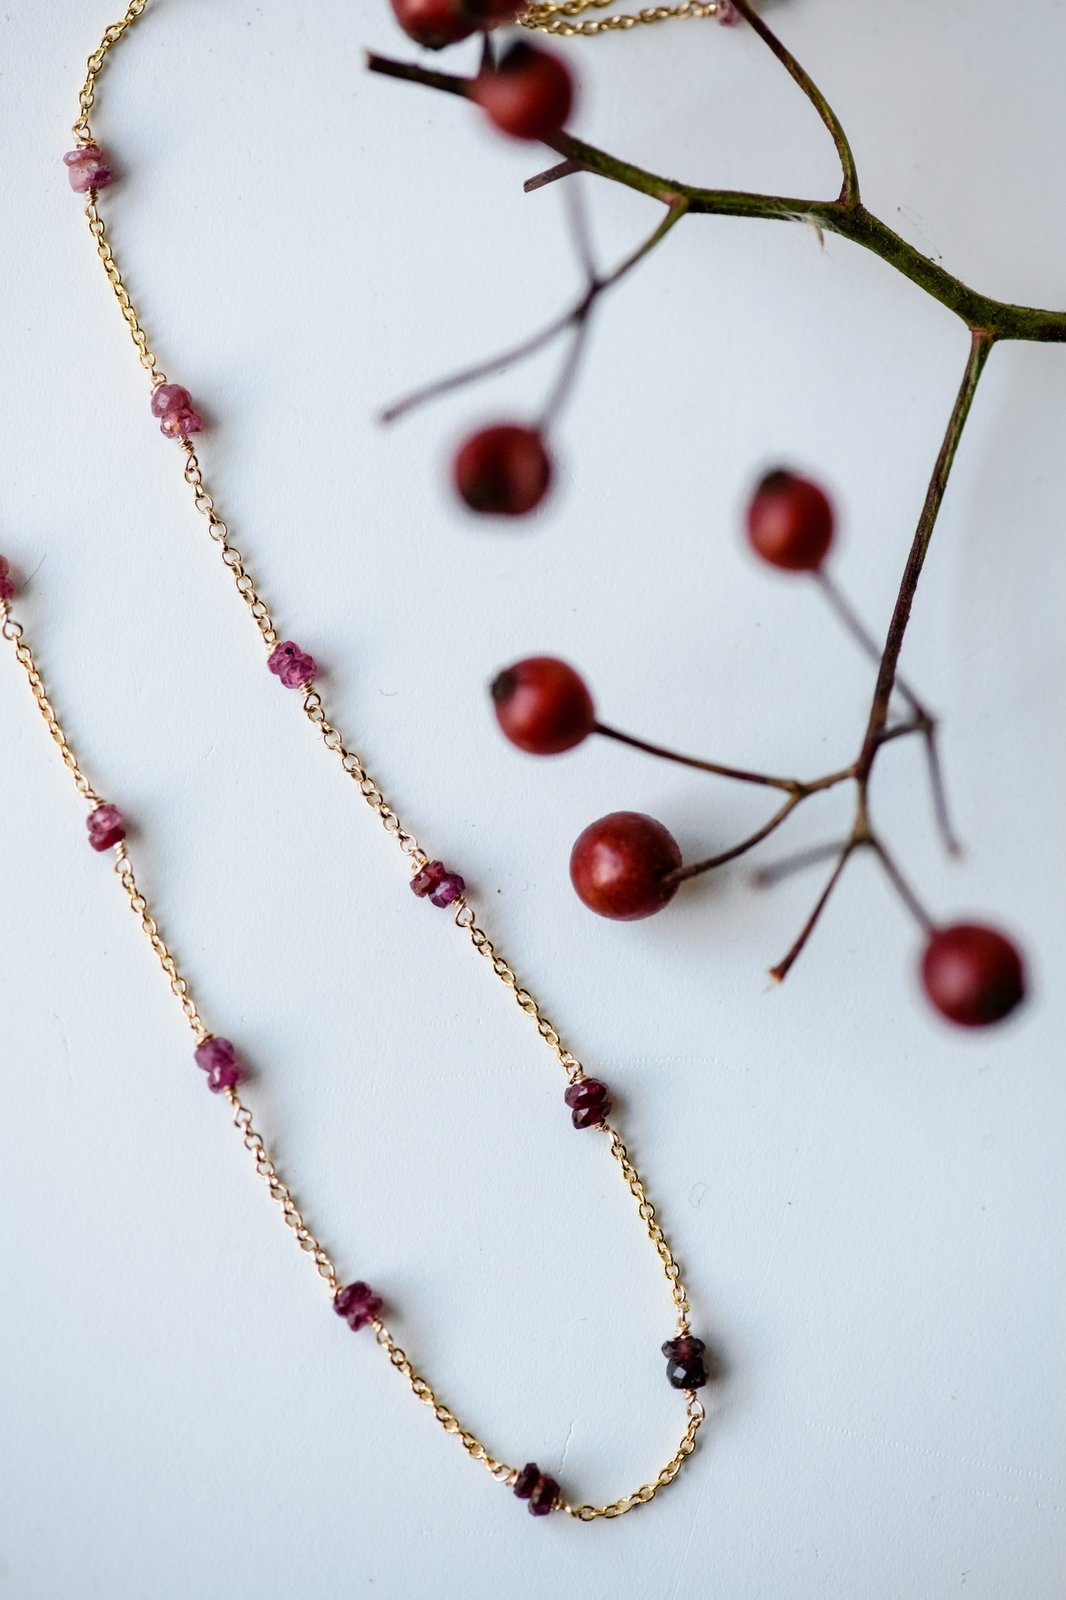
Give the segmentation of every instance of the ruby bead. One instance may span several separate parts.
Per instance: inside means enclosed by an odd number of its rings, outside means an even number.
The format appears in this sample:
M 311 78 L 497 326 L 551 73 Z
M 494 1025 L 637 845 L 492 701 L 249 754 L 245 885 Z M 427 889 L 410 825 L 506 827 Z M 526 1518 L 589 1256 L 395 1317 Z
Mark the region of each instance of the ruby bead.
M 570 863 L 571 884 L 584 904 L 598 914 L 613 920 L 638 920 L 661 910 L 676 894 L 678 883 L 669 878 L 682 864 L 681 850 L 667 829 L 652 817 L 632 812 L 616 812 L 599 819 L 583 831 L 573 846 Z
M 565 662 L 553 657 L 541 656 L 522 660 L 498 674 L 491 687 L 497 722 L 507 738 L 522 751 L 538 755 L 551 755 L 565 752 L 583 741 L 595 728 L 595 710 L 591 695 L 579 674 Z
M 573 1126 L 578 1129 L 602 1125 L 612 1109 L 612 1102 L 606 1085 L 596 1079 L 584 1079 L 569 1086 L 564 1094 L 565 1103 L 571 1108 Z
M 515 517 L 526 515 L 542 501 L 550 486 L 552 475 L 551 461 L 540 433 L 536 430 L 515 423 L 501 423 L 484 428 L 468 438 L 456 453 L 453 466 L 454 482 L 460 497 L 471 510 L 481 513 Z
M 275 647 L 268 658 L 268 668 L 287 688 L 302 688 L 316 677 L 318 670 L 317 663 L 311 655 L 304 652 L 292 641 L 284 641 Z
M 560 1497 L 560 1490 L 557 1481 L 549 1475 L 542 1475 L 532 1492 L 529 1501 L 529 1513 L 534 1516 L 547 1515 L 557 1508 Z
M 752 548 L 766 562 L 785 571 L 812 572 L 820 568 L 832 543 L 834 528 L 833 508 L 827 496 L 819 486 L 787 470 L 779 469 L 768 474 L 758 485 L 747 514 L 747 534 Z
M 0 601 L 9 601 L 15 595 L 15 585 L 10 566 L 6 559 L 0 556 Z
M 528 1463 L 517 1475 L 513 1488 L 515 1496 L 529 1502 L 528 1509 L 531 1515 L 542 1516 L 556 1509 L 560 1500 L 559 1484 L 550 1475 L 542 1474 L 536 1463 Z
M 703 1341 L 688 1334 L 662 1344 L 662 1354 L 667 1357 L 667 1378 L 672 1386 L 679 1389 L 690 1390 L 704 1386 L 707 1381 L 707 1372 L 703 1357 L 706 1347 Z
M 68 177 L 72 190 L 77 193 L 86 193 L 106 187 L 113 181 L 114 173 L 108 158 L 97 144 L 88 144 L 67 152 L 63 158 L 68 171 Z
M 410 888 L 419 898 L 429 898 L 432 904 L 441 908 L 446 908 L 460 898 L 465 892 L 465 881 L 459 874 L 449 871 L 441 861 L 432 861 L 423 866 L 411 879 Z
M 521 1499 L 529 1499 L 541 1478 L 540 1468 L 534 1463 L 527 1463 L 523 1469 L 518 1473 L 513 1489 L 515 1496 Z
M 364 1282 L 358 1281 L 337 1290 L 334 1299 L 334 1308 L 337 1314 L 346 1320 L 351 1328 L 357 1331 L 377 1318 L 383 1307 L 383 1300 Z
M 212 1092 L 217 1093 L 236 1087 L 246 1076 L 238 1061 L 234 1045 L 228 1039 L 211 1036 L 197 1046 L 194 1055 L 197 1065 L 208 1074 L 208 1086 Z
M 1003 934 L 986 925 L 962 923 L 933 930 L 920 961 L 922 981 L 928 998 L 940 1014 L 960 1027 L 976 1028 L 998 1023 L 1011 1013 L 1024 998 L 1026 986 L 1024 966 L 1018 950 Z
M 157 387 L 153 392 L 151 400 L 151 413 L 160 420 L 160 429 L 167 437 L 180 438 L 202 430 L 203 422 L 194 405 L 189 391 L 181 385 L 166 383 Z
M 126 838 L 126 827 L 124 818 L 118 807 L 110 804 L 97 806 L 91 813 L 87 820 L 89 842 L 94 851 L 103 852 L 120 844 Z
M 482 70 L 470 86 L 469 94 L 498 130 L 512 137 L 528 140 L 548 140 L 561 132 L 572 111 L 574 99 L 573 79 L 568 67 L 556 56 L 537 47 L 519 42 L 510 47 L 496 66 Z

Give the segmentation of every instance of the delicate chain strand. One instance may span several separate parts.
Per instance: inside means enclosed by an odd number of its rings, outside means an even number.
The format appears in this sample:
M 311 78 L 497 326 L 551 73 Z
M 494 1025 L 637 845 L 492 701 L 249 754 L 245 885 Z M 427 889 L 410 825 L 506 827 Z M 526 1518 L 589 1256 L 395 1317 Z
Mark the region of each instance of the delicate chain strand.
M 615 0 L 536 0 L 516 21 L 526 29 L 560 37 L 590 37 L 613 31 L 628 31 L 634 27 L 678 19 L 702 20 L 718 16 L 723 8 L 716 0 L 681 0 L 682 3 L 650 6 L 633 13 L 613 13 L 604 17 L 581 21 L 571 21 L 589 10 L 605 10 Z
M 570 21 L 590 9 L 603 9 L 612 0 L 539 0 L 519 19 L 524 27 L 557 34 L 590 34 L 678 17 L 699 18 L 717 15 L 721 6 L 696 0 L 578 23 Z M 234 1112 L 234 1122 L 285 1222 L 333 1295 L 341 1283 L 332 1257 L 308 1228 L 247 1109 L 233 1088 L 225 1090 Z M 280 634 L 206 485 L 197 452 L 187 436 L 181 440 L 185 454 L 184 477 L 193 492 L 195 509 L 202 514 L 267 649 L 274 650 Z M 429 857 L 403 826 L 374 779 L 327 716 L 319 692 L 309 683 L 302 694 L 303 711 L 415 869 L 426 867 Z M 476 919 L 464 894 L 454 903 L 454 920 L 534 1023 L 573 1085 L 585 1078 L 584 1068 Z M 381 1317 L 372 1318 L 375 1336 L 394 1367 L 406 1377 L 415 1396 L 430 1408 L 439 1424 L 498 1480 L 513 1486 L 519 1471 L 491 1455 L 480 1439 L 462 1426 L 396 1344 Z M 690 1306 L 680 1271 L 639 1173 L 617 1131 L 604 1122 L 610 1150 L 634 1199 L 669 1285 L 681 1337 L 688 1334 Z M 138 887 L 124 842 L 116 848 L 116 874 L 199 1043 L 212 1037 Z M 561 1509 L 581 1521 L 618 1517 L 647 1502 L 675 1479 L 694 1447 L 706 1411 L 694 1391 L 687 1391 L 687 1425 L 676 1452 L 654 1478 L 623 1498 L 603 1506 L 561 1503 Z M 153 391 L 166 382 L 118 266 L 94 192 L 87 195 L 86 218 L 98 254 Z M 95 806 L 101 803 L 79 766 L 49 700 L 20 625 L 9 618 L 7 603 L 0 602 L 3 636 L 13 642 L 47 726 L 83 796 Z M 80 146 L 93 144 L 89 120 L 98 79 L 110 49 L 145 10 L 150 0 L 133 0 L 122 19 L 106 30 L 100 45 L 88 61 L 74 133 Z

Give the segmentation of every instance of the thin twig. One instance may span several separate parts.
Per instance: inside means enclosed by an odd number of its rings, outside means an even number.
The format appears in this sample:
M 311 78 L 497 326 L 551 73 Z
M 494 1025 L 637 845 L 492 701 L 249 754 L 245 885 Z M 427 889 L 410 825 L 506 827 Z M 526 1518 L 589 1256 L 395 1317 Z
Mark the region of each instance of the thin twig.
M 765 839 L 783 823 L 805 796 L 798 794 L 790 797 L 769 820 L 766 824 L 735 846 L 712 857 L 677 869 L 666 876 L 664 882 L 668 884 L 679 884 L 711 871 L 745 854 Z
M 839 198 L 841 205 L 849 208 L 857 206 L 860 200 L 859 178 L 854 157 L 842 124 L 824 96 L 807 73 L 754 10 L 748 0 L 733 0 L 734 6 L 783 65 L 814 107 L 831 135 L 841 163 L 843 182 Z
M 837 840 L 803 850 L 760 869 L 752 874 L 750 881 L 753 887 L 760 888 L 770 887 L 788 876 L 837 856 L 844 847 L 845 841 Z
M 805 946 L 819 920 L 826 905 L 843 872 L 844 868 L 857 845 L 857 841 L 851 839 L 843 846 L 832 873 L 807 921 L 793 945 L 783 960 L 770 970 L 770 976 L 777 982 L 783 981 Z
M 708 761 L 682 754 L 611 727 L 597 721 L 594 731 L 610 739 L 654 756 L 679 764 L 737 781 L 779 789 L 793 795 L 800 793 L 806 787 L 797 780 L 765 774 Z
M 878 837 L 871 837 L 869 844 L 874 851 L 886 875 L 907 909 L 926 933 L 932 931 L 935 923 L 904 877 L 895 861 Z
M 389 405 L 380 415 L 381 422 L 391 423 L 424 403 L 496 373 L 539 352 L 567 329 L 587 321 L 594 303 L 638 265 L 660 242 L 685 213 L 686 206 L 682 202 L 670 207 L 653 232 L 610 273 L 591 282 L 577 302 L 568 310 L 555 318 L 536 334 L 510 349 L 415 390 Z

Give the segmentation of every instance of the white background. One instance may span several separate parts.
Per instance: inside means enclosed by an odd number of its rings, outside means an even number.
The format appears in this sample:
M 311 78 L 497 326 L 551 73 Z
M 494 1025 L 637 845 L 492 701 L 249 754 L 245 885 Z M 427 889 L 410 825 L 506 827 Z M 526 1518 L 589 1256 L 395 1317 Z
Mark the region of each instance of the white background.
M 499 143 L 462 104 L 361 72 L 362 45 L 409 54 L 381 3 L 159 0 L 108 65 L 95 127 L 126 175 L 105 202 L 120 259 L 163 365 L 210 410 L 204 469 L 281 627 L 320 658 L 331 711 L 418 837 L 465 872 L 488 924 L 580 1056 L 617 1089 L 622 1124 L 686 1269 L 697 1327 L 720 1343 L 731 1367 L 693 1463 L 663 1499 L 618 1523 L 535 1522 L 434 1424 L 372 1344 L 338 1322 L 190 1057 L 190 1039 L 108 868 L 85 844 L 83 812 L 9 653 L 0 672 L 2 1211 L 0 1270 L 0 1595 L 15 1600 L 275 1600 L 336 1595 L 671 1600 L 680 1595 L 1051 1600 L 1063 1584 L 1063 864 L 1063 349 L 998 348 L 982 384 L 919 594 L 904 667 L 944 717 L 944 756 L 967 859 L 948 865 L 933 839 L 919 751 L 897 745 L 878 768 L 875 814 L 924 896 L 943 915 L 977 912 L 1021 933 L 1032 961 L 1032 1003 L 1002 1032 L 963 1038 L 936 1024 L 915 994 L 916 933 L 869 862 L 852 868 L 808 952 L 779 992 L 765 981 L 814 900 L 818 873 L 758 895 L 745 862 L 634 927 L 594 920 L 566 883 L 568 843 L 591 818 L 617 806 L 653 810 L 694 857 L 732 843 L 766 813 L 759 795 L 599 745 L 538 765 L 497 737 L 483 686 L 508 659 L 553 650 L 586 671 L 606 719 L 717 758 L 812 774 L 854 754 L 872 674 L 805 587 L 754 569 L 739 541 L 739 511 L 754 473 L 781 458 L 824 477 L 841 506 L 840 578 L 882 632 L 967 344 L 963 326 L 871 256 L 805 228 L 694 218 L 606 304 L 557 446 L 566 464 L 550 511 L 520 530 L 475 527 L 450 505 L 443 468 L 455 435 L 480 417 L 534 412 L 555 368 L 543 360 L 382 432 L 372 413 L 399 391 L 534 330 L 578 287 L 560 190 L 520 192 L 541 153 Z M 657 1351 L 672 1325 L 663 1279 L 603 1143 L 571 1133 L 551 1055 L 441 914 L 411 898 L 400 859 L 274 679 L 147 408 L 147 390 L 60 166 L 85 57 L 109 8 L 17 4 L 3 17 L 4 476 L 0 547 L 32 580 L 18 604 L 67 727 L 97 784 L 135 819 L 137 868 L 212 1026 L 236 1039 L 258 1073 L 249 1097 L 305 1212 L 348 1276 L 365 1275 L 389 1297 L 396 1333 L 461 1417 L 508 1459 L 558 1471 L 571 1498 L 611 1499 L 645 1481 L 673 1451 L 682 1414 Z M 1062 4 L 790 2 L 769 13 L 846 119 L 873 210 L 985 292 L 1051 306 L 1064 303 Z M 831 145 L 799 91 L 744 30 L 682 24 L 569 48 L 585 84 L 576 129 L 613 150 L 695 181 L 828 196 L 839 183 Z M 597 248 L 614 260 L 655 223 L 654 203 L 588 183 Z M 847 819 L 844 792 L 800 813 L 779 849 L 832 838 Z

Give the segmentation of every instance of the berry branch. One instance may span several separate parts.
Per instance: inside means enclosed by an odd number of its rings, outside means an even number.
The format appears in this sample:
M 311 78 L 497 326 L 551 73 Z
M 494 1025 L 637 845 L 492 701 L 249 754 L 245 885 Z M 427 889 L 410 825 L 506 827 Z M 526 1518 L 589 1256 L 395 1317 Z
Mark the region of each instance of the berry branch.
M 570 874 L 578 895 L 592 910 L 621 921 L 644 917 L 665 907 L 683 883 L 735 861 L 775 833 L 807 798 L 846 782 L 854 787 L 854 814 L 844 840 L 797 853 L 760 875 L 764 885 L 830 857 L 833 868 L 802 930 L 771 976 L 783 980 L 805 947 L 853 855 L 869 849 L 925 939 L 921 973 L 927 994 L 939 1013 L 961 1026 L 981 1026 L 1005 1017 L 1024 996 L 1022 959 L 1006 936 L 981 924 L 936 925 L 871 822 L 868 789 L 880 749 L 910 735 L 924 741 L 935 819 L 948 852 L 959 853 L 948 812 L 933 715 L 897 670 L 920 576 L 977 386 L 993 345 L 1003 339 L 1066 343 L 1066 312 L 1014 305 L 975 291 L 904 240 L 862 204 L 857 164 L 843 126 L 821 90 L 746 0 L 732 0 L 729 17 L 746 21 L 799 86 L 834 140 L 843 178 L 836 199 L 818 200 L 706 188 L 665 178 L 584 142 L 565 130 L 575 96 L 571 75 L 559 58 L 528 44 L 515 44 L 496 62 L 487 50 L 475 78 L 466 78 L 371 55 L 369 70 L 470 100 L 503 133 L 550 147 L 562 160 L 526 181 L 527 192 L 585 171 L 665 204 L 667 213 L 652 233 L 608 276 L 597 274 L 582 226 L 577 238 L 588 282 L 578 301 L 541 331 L 509 351 L 425 387 L 388 407 L 383 418 L 393 420 L 421 403 L 531 356 L 568 332 L 573 336 L 559 377 L 538 425 L 499 424 L 469 438 L 455 458 L 456 486 L 474 511 L 523 516 L 541 502 L 551 485 L 551 461 L 543 438 L 574 378 L 590 316 L 599 298 L 655 249 L 683 216 L 739 216 L 810 223 L 867 249 L 966 322 L 971 345 L 904 568 L 882 650 L 825 566 L 833 539 L 833 507 L 818 485 L 782 468 L 757 486 L 749 506 L 746 533 L 756 556 L 782 571 L 813 577 L 833 613 L 878 668 L 859 753 L 849 766 L 806 781 L 687 756 L 600 721 L 584 681 L 567 663 L 539 656 L 517 663 L 497 677 L 491 689 L 501 729 L 518 748 L 540 756 L 570 750 L 592 734 L 727 780 L 776 789 L 786 798 L 762 825 L 728 849 L 687 865 L 667 828 L 650 816 L 618 811 L 589 826 L 573 846 Z M 521 18 L 516 0 L 391 0 L 398 20 L 418 42 L 437 46 Z M 894 694 L 910 714 L 891 720 Z

